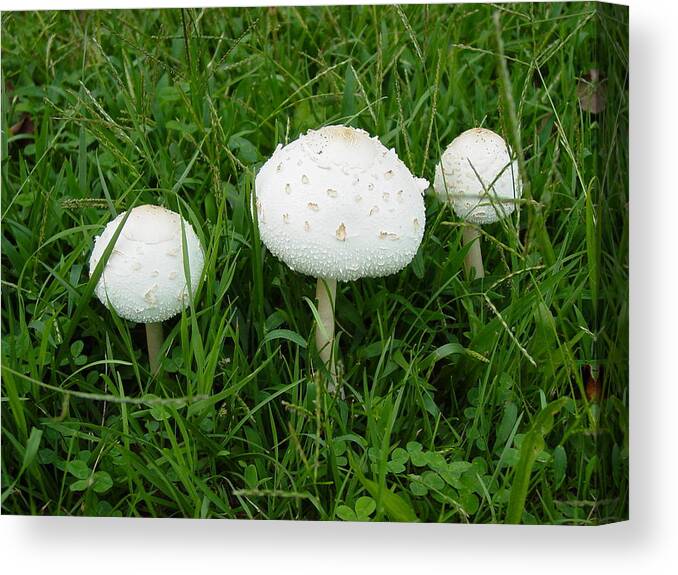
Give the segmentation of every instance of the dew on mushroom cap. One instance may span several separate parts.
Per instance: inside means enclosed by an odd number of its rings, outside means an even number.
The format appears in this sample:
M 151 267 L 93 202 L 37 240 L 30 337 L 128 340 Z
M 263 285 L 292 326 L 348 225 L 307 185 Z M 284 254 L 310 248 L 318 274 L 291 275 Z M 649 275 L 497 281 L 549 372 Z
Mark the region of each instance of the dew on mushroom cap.
M 115 259 L 109 257 L 95 290 L 97 297 L 108 307 L 112 307 L 119 316 L 132 321 L 142 323 L 161 322 L 179 313 L 185 306 L 186 301 L 177 302 L 177 295 L 186 289 L 182 252 L 181 215 L 157 206 L 146 205 L 133 208 L 117 240 L 113 250 L 119 254 Z M 201 245 L 191 225 L 184 221 L 189 269 L 192 289 L 196 288 L 202 272 L 204 257 Z M 126 214 L 122 213 L 108 223 L 101 235 L 97 237 L 90 260 L 90 276 Z
M 363 277 L 376 277 L 397 272 L 408 264 L 415 255 L 423 236 L 425 217 L 423 194 L 429 183 L 412 175 L 394 151 L 383 146 L 379 140 L 362 130 L 344 126 L 329 126 L 318 130 L 311 130 L 286 146 L 278 148 L 257 174 L 255 182 L 256 211 L 261 239 L 270 251 L 293 269 L 309 275 L 347 281 Z M 389 240 L 397 237 L 398 241 L 380 241 L 380 232 L 387 232 Z M 413 226 L 412 221 L 417 220 L 419 225 Z M 281 173 L 276 168 L 282 164 Z

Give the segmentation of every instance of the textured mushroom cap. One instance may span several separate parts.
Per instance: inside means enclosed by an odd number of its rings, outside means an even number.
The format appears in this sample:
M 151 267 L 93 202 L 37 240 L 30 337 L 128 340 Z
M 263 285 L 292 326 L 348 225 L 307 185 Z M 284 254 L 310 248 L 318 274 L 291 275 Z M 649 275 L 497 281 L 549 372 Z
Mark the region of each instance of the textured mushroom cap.
M 451 203 L 456 214 L 466 221 L 477 224 L 487 224 L 495 222 L 512 213 L 516 206 L 515 200 L 521 197 L 522 185 L 519 175 L 517 161 L 511 161 L 511 151 L 502 137 L 490 130 L 481 128 L 476 128 L 464 132 L 452 141 L 443 154 L 435 170 L 434 189 L 442 200 Z
M 144 205 L 133 208 L 117 240 L 95 289 L 96 294 L 102 303 L 113 308 L 119 316 L 134 322 L 145 323 L 161 322 L 177 314 L 190 303 L 183 265 L 181 218 L 179 214 L 158 206 Z M 204 264 L 203 250 L 199 240 L 190 224 L 184 220 L 188 261 L 192 290 L 196 289 Z M 122 213 L 108 223 L 101 235 L 96 238 L 90 261 L 90 277 L 101 257 L 126 213 Z
M 311 276 L 348 281 L 364 277 L 378 277 L 398 272 L 413 259 L 421 242 L 425 225 L 425 211 L 423 192 L 429 185 L 426 180 L 413 176 L 394 151 L 383 146 L 380 141 L 363 130 L 342 126 L 329 126 L 316 130 L 311 130 L 283 148 L 280 144 L 272 156 L 262 167 L 256 178 L 256 210 L 261 239 L 270 251 L 292 269 Z

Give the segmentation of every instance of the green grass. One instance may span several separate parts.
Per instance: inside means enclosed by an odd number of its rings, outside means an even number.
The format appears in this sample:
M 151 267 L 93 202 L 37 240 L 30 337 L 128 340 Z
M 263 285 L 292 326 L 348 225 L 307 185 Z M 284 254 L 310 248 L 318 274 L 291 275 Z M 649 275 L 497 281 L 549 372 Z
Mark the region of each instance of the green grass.
M 12 514 L 101 515 L 170 517 L 535 523 L 593 525 L 628 517 L 628 67 L 627 9 L 585 3 L 547 4 L 56 12 L 2 14 L 2 513 Z M 460 226 L 451 210 L 428 195 L 426 235 L 414 261 L 400 275 L 339 285 L 336 308 L 344 398 L 326 394 L 312 337 L 314 280 L 293 272 L 263 249 L 247 208 L 255 173 L 279 142 L 291 141 L 307 129 L 340 122 L 364 128 L 395 149 L 412 171 L 430 180 L 441 151 L 460 131 L 481 125 L 502 133 L 517 151 L 526 186 L 520 213 L 482 230 L 487 278 L 469 283 L 464 277 Z M 206 247 L 205 271 L 192 308 L 165 324 L 167 358 L 159 378 L 149 376 L 143 328 L 112 316 L 93 295 L 87 264 L 95 235 L 114 214 L 142 203 L 157 203 L 184 214 Z M 607 108 L 599 115 L 584 112 L 577 101 L 577 82 L 593 67 L 606 77 Z M 599 398 L 587 398 L 587 365 L 601 370 Z M 25 112 L 33 120 L 35 133 L 9 132 Z

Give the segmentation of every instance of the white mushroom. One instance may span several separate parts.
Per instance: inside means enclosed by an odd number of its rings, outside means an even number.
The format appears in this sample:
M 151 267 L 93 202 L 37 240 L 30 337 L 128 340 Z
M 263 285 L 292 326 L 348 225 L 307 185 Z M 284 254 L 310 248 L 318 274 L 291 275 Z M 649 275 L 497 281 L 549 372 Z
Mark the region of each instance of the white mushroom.
M 279 145 L 273 155 L 263 166 L 256 177 L 256 211 L 261 239 L 270 251 L 294 270 L 318 278 L 317 287 L 318 310 L 323 324 L 316 331 L 317 347 L 325 364 L 333 371 L 332 351 L 334 338 L 334 303 L 336 292 L 336 281 L 349 281 L 365 277 L 378 277 L 396 273 L 407 265 L 415 255 L 423 237 L 425 218 L 423 192 L 429 185 L 426 180 L 413 176 L 394 151 L 383 146 L 380 141 L 363 130 L 342 126 L 330 126 L 311 131 L 284 147 Z
M 184 271 L 182 240 L 182 219 L 179 214 L 158 206 L 144 205 L 132 209 L 116 241 L 95 289 L 96 295 L 104 305 L 115 310 L 119 316 L 134 322 L 146 324 L 147 341 L 152 374 L 156 372 L 159 365 L 159 352 L 162 342 L 162 322 L 181 312 L 189 303 L 189 292 Z M 202 273 L 204 262 L 203 250 L 199 240 L 190 224 L 184 220 L 184 229 L 191 290 L 196 289 Z M 91 276 L 124 217 L 124 212 L 108 223 L 101 235 L 96 238 L 89 264 Z
M 509 215 L 515 210 L 517 202 L 522 193 L 522 185 L 518 170 L 517 161 L 511 159 L 511 150 L 502 137 L 490 130 L 482 128 L 475 128 L 466 131 L 453 140 L 444 152 L 435 171 L 434 188 L 441 200 L 450 203 L 458 217 L 471 224 L 463 228 L 463 239 L 465 244 L 472 243 L 466 258 L 466 267 L 469 274 L 473 271 L 476 278 L 482 278 L 484 274 L 480 244 L 480 232 L 477 226 L 493 223 Z

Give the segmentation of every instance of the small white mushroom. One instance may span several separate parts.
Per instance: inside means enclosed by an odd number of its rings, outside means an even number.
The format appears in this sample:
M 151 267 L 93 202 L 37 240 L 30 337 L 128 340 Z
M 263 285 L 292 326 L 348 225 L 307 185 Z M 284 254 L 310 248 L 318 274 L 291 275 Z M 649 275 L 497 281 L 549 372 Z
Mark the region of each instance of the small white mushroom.
M 378 277 L 398 272 L 412 260 L 422 240 L 425 220 L 423 193 L 428 186 L 428 181 L 413 176 L 394 151 L 389 152 L 377 138 L 362 130 L 344 126 L 330 126 L 311 131 L 276 151 L 256 175 L 255 190 L 257 204 L 262 206 L 261 212 L 253 210 L 258 220 L 260 237 L 269 250 L 293 269 L 317 278 L 318 311 L 323 323 L 316 330 L 316 343 L 322 359 L 333 374 L 334 317 L 333 312 L 337 281 L 349 281 L 365 277 Z M 282 162 L 285 178 L 305 184 L 289 195 L 281 194 L 281 182 L 275 168 Z M 280 225 L 284 213 L 299 214 L 304 229 Z M 389 203 L 398 209 L 380 211 L 378 205 L 397 195 L 398 201 Z M 388 229 L 386 238 L 399 241 L 380 241 L 380 234 Z M 262 214 L 274 215 L 264 222 Z M 413 219 L 422 224 L 413 227 Z M 370 204 L 363 205 L 363 198 Z
M 159 363 L 158 353 L 162 343 L 162 322 L 181 312 L 188 304 L 188 298 L 179 296 L 186 293 L 182 243 L 181 215 L 161 207 L 152 205 L 144 205 L 132 209 L 115 244 L 116 258 L 109 258 L 95 288 L 95 292 L 100 301 L 114 310 L 121 317 L 134 322 L 146 324 L 149 357 L 152 372 L 156 373 Z M 199 240 L 190 224 L 184 220 L 187 256 L 192 290 L 196 289 L 201 276 L 204 263 L 204 254 Z M 91 276 L 126 214 L 122 213 L 108 223 L 101 235 L 96 238 L 89 264 L 89 272 Z
M 480 243 L 480 232 L 477 226 L 493 223 L 511 214 L 516 208 L 517 201 L 522 195 L 522 184 L 518 171 L 517 161 L 511 159 L 512 154 L 509 147 L 502 137 L 490 130 L 482 128 L 475 128 L 466 131 L 453 140 L 443 153 L 440 161 L 435 170 L 434 189 L 441 200 L 451 204 L 457 216 L 471 224 L 463 228 L 463 239 L 465 244 L 472 243 L 466 258 L 466 267 L 469 274 L 473 271 L 474 277 L 479 278 L 484 276 Z

